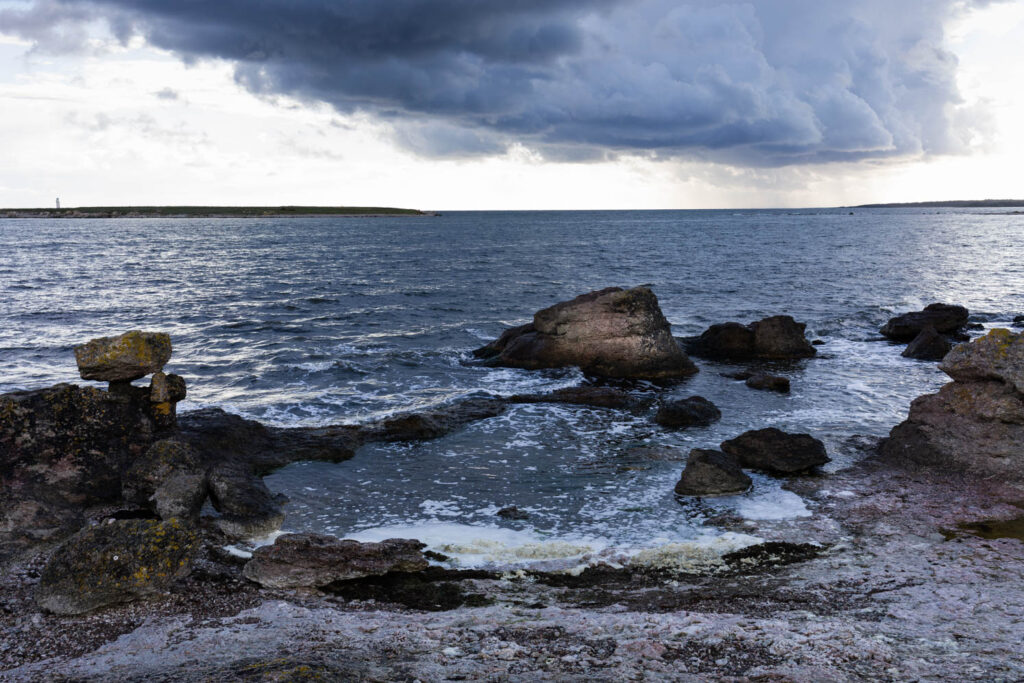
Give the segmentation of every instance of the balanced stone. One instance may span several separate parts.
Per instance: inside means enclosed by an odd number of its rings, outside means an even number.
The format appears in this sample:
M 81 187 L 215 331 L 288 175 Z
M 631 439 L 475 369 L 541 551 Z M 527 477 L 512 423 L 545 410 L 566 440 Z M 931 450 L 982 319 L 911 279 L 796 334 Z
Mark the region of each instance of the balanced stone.
M 279 588 L 318 587 L 341 581 L 394 572 L 413 572 L 425 569 L 430 565 L 421 552 L 425 545 L 417 540 L 403 539 L 389 539 L 376 543 L 363 543 L 351 540 L 341 540 L 331 536 L 307 533 L 281 535 L 273 545 L 258 547 L 243 570 L 245 577 L 266 587 Z
M 675 339 L 653 293 L 646 286 L 627 289 L 612 287 L 589 293 L 536 312 L 532 323 L 508 330 L 495 341 L 474 351 L 474 355 L 496 365 L 532 369 L 578 366 L 586 373 L 604 377 L 653 380 L 682 378 L 698 372 Z
M 199 546 L 198 536 L 180 521 L 160 522 L 152 520 L 121 520 L 85 529 L 69 539 L 55 552 L 43 571 L 35 595 L 37 604 L 45 610 L 62 615 L 81 614 L 103 606 L 125 602 L 165 590 L 176 580 L 186 576 Z
M 113 382 L 128 382 L 161 370 L 171 357 L 172 349 L 170 337 L 164 333 L 131 331 L 118 336 L 98 338 L 74 348 L 76 360 L 80 374 L 83 379 Z

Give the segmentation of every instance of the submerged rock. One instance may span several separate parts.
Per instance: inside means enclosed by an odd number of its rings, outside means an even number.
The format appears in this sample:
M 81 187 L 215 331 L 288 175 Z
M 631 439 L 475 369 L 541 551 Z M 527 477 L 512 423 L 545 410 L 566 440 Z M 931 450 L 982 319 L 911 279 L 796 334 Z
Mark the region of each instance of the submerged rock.
M 81 614 L 103 606 L 125 602 L 165 590 L 172 583 L 188 574 L 191 562 L 199 546 L 198 536 L 177 520 L 159 522 L 151 520 L 121 520 L 85 529 L 66 541 L 54 554 L 43 571 L 36 592 L 36 602 L 41 608 L 57 614 L 68 615 Z
M 830 462 L 823 443 L 808 434 L 796 434 L 784 432 L 775 428 L 765 429 L 748 431 L 735 438 L 722 442 L 720 446 L 723 451 L 736 457 L 742 466 L 778 474 L 791 474 L 801 472 Z
M 363 543 L 351 540 L 341 540 L 331 536 L 303 533 L 281 535 L 273 545 L 257 548 L 243 570 L 245 577 L 266 587 L 275 588 L 318 587 L 337 582 L 393 572 L 414 572 L 426 569 L 429 565 L 421 550 L 427 546 L 417 540 L 403 539 L 389 539 L 376 543 Z
M 751 487 L 753 481 L 742 470 L 736 458 L 724 452 L 706 449 L 692 449 L 681 476 L 674 489 L 676 494 L 690 496 L 706 496 L 742 493 Z
M 684 378 L 698 371 L 669 332 L 670 328 L 651 289 L 643 287 L 628 289 L 613 287 L 588 293 L 537 312 L 532 323 L 508 330 L 496 341 L 474 351 L 474 355 L 496 365 L 532 369 L 578 366 L 586 373 L 604 377 L 654 380 Z
M 789 315 L 776 315 L 745 325 L 733 322 L 712 325 L 699 336 L 685 339 L 687 350 L 694 355 L 715 359 L 734 360 L 769 359 L 780 360 L 806 358 L 816 355 L 816 349 L 805 337 L 806 324 L 797 322 Z
M 1024 488 L 1024 352 L 1024 334 L 997 329 L 969 344 L 961 344 L 948 354 L 939 367 L 954 379 L 936 393 L 920 396 L 912 402 L 907 420 L 894 427 L 880 449 L 884 458 L 900 463 L 965 473 L 980 477 L 995 478 L 1017 488 Z
M 526 394 L 514 395 L 507 400 L 511 403 L 556 403 L 614 409 L 634 409 L 640 402 L 627 392 L 610 387 L 580 386 L 566 388 L 543 394 Z
M 171 357 L 172 349 L 170 337 L 164 333 L 131 331 L 118 336 L 98 338 L 74 348 L 75 357 L 81 377 L 87 380 L 95 380 L 111 382 L 128 382 L 162 370 Z
M 685 399 L 665 402 L 661 405 L 655 417 L 655 421 L 660 425 L 671 428 L 685 428 L 693 426 L 706 426 L 721 419 L 721 412 L 711 401 L 699 396 L 693 396 Z
M 748 387 L 759 390 L 772 391 L 780 393 L 789 393 L 791 388 L 789 379 L 785 377 L 760 372 L 752 375 L 746 378 L 745 383 Z
M 496 514 L 504 519 L 517 520 L 521 520 L 528 519 L 530 516 L 528 512 L 521 510 L 516 505 L 512 505 L 499 509 Z
M 901 354 L 903 357 L 933 361 L 940 360 L 952 349 L 952 344 L 948 338 L 940 334 L 933 326 L 927 326 L 911 341 Z
M 955 332 L 967 324 L 969 315 L 968 310 L 963 306 L 938 303 L 934 303 L 925 307 L 922 311 L 910 312 L 891 318 L 880 330 L 881 334 L 896 341 L 910 342 L 927 327 L 933 327 L 938 333 L 947 334 Z

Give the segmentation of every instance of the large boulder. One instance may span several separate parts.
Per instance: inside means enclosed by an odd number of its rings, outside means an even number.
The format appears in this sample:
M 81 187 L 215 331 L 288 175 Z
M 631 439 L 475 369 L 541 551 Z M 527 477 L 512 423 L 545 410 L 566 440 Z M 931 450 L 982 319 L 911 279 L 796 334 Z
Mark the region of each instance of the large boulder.
M 688 496 L 705 496 L 737 494 L 748 490 L 752 484 L 751 478 L 744 473 L 735 457 L 720 451 L 704 449 L 692 449 L 681 476 L 674 489 L 676 494 Z
M 63 615 L 81 614 L 103 606 L 125 602 L 166 590 L 172 583 L 186 575 L 199 546 L 198 535 L 178 520 L 163 522 L 148 520 L 121 520 L 85 529 L 71 537 L 54 553 L 42 573 L 35 597 L 38 605 L 48 611 Z
M 655 422 L 665 427 L 674 428 L 687 428 L 693 426 L 707 426 L 721 419 L 721 412 L 712 402 L 700 396 L 692 396 L 685 399 L 662 402 L 655 416 Z
M 97 380 L 111 382 L 128 382 L 162 370 L 171 357 L 172 349 L 170 337 L 166 333 L 146 332 L 135 330 L 121 335 L 94 339 L 73 349 L 81 378 L 89 380 Z
M 698 372 L 671 334 L 669 324 L 662 313 L 655 295 L 645 287 L 626 289 L 613 287 L 588 293 L 537 312 L 532 323 L 506 331 L 499 339 L 475 351 L 475 355 L 496 365 L 532 369 L 578 366 L 586 373 L 604 377 L 654 380 L 683 378 Z
M 945 334 L 954 333 L 967 324 L 969 313 L 967 309 L 963 306 L 938 303 L 934 303 L 925 307 L 922 311 L 910 312 L 891 318 L 880 330 L 881 334 L 896 341 L 908 342 L 912 340 L 927 327 L 933 327 L 938 333 Z
M 801 472 L 830 462 L 823 443 L 808 434 L 797 434 L 785 432 L 776 428 L 768 428 L 746 432 L 735 438 L 720 443 L 722 451 L 736 457 L 742 466 L 765 471 L 776 474 L 791 474 Z
M 266 587 L 277 588 L 319 587 L 342 581 L 394 572 L 413 572 L 425 569 L 430 565 L 421 552 L 425 545 L 417 540 L 401 539 L 389 539 L 376 543 L 363 543 L 351 540 L 341 540 L 331 536 L 304 533 L 282 535 L 271 545 L 257 548 L 243 570 L 244 575 L 249 579 Z
M 684 339 L 687 349 L 692 355 L 721 360 L 788 360 L 816 356 L 816 349 L 805 337 L 806 324 L 797 322 L 789 315 L 776 315 L 745 325 L 733 322 L 712 325 L 699 336 Z
M 220 514 L 215 525 L 228 536 L 235 538 L 251 538 L 264 536 L 279 530 L 285 518 L 277 497 L 267 488 L 262 479 L 241 463 L 227 462 L 215 466 L 208 472 L 207 479 L 211 503 Z
M 893 428 L 881 447 L 883 457 L 897 463 L 953 471 L 981 477 L 994 478 L 1024 490 L 1024 334 L 997 329 L 969 344 L 961 344 L 948 354 L 939 367 L 954 379 L 934 394 L 920 396 L 911 403 L 908 419 Z

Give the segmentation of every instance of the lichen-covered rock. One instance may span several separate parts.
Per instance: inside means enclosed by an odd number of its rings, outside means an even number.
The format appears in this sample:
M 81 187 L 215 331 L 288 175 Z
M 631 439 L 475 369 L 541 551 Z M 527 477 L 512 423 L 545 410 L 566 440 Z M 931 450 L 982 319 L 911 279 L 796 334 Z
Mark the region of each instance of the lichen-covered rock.
M 752 484 L 751 478 L 743 472 L 736 458 L 726 453 L 708 449 L 692 449 L 680 479 L 675 486 L 675 493 L 679 495 L 696 496 L 727 495 L 741 493 L 749 489 Z
M 206 476 L 202 474 L 191 474 L 179 471 L 173 473 L 162 482 L 154 492 L 151 498 L 151 506 L 160 518 L 164 520 L 179 518 L 194 523 L 199 520 L 201 510 L 208 494 L 208 484 Z
M 742 466 L 778 474 L 791 474 L 801 472 L 830 462 L 823 443 L 808 434 L 796 434 L 784 432 L 775 428 L 748 431 L 735 438 L 720 443 L 721 450 L 736 457 Z
M 901 356 L 914 359 L 935 361 L 940 360 L 951 350 L 952 344 L 948 338 L 936 331 L 934 327 L 928 326 L 923 329 L 908 345 L 901 354 Z
M 67 540 L 53 555 L 43 571 L 36 592 L 36 602 L 42 608 L 53 613 L 65 615 L 81 614 L 103 606 L 125 602 L 165 590 L 176 580 L 186 576 L 199 545 L 198 535 L 179 521 L 122 520 L 85 529 Z
M 341 581 L 394 572 L 411 572 L 424 570 L 430 565 L 421 552 L 425 545 L 417 540 L 401 539 L 389 539 L 376 543 L 363 543 L 351 540 L 341 540 L 331 536 L 305 533 L 281 535 L 272 545 L 258 548 L 242 571 L 247 578 L 266 587 L 277 588 L 320 587 Z
M 969 315 L 968 310 L 963 306 L 938 303 L 934 303 L 925 307 L 922 311 L 910 312 L 891 318 L 880 330 L 881 334 L 893 340 L 908 342 L 912 340 L 927 327 L 932 327 L 939 333 L 947 334 L 955 332 L 967 324 Z
M 685 428 L 695 426 L 706 426 L 721 419 L 721 412 L 712 402 L 700 396 L 692 396 L 685 399 L 662 402 L 654 420 L 660 425 L 671 428 Z
M 746 325 L 730 322 L 712 325 L 699 336 L 684 339 L 687 350 L 694 355 L 713 359 L 728 360 L 789 360 L 816 356 L 816 349 L 805 337 L 806 324 L 797 322 L 789 315 L 776 315 Z
M 497 341 L 474 351 L 475 355 L 497 365 L 530 369 L 578 366 L 586 373 L 607 377 L 657 380 L 682 378 L 698 372 L 671 334 L 670 328 L 651 289 L 639 287 L 626 290 L 613 287 L 589 293 L 536 312 L 533 323 L 506 331 Z
M 162 370 L 171 357 L 172 349 L 170 337 L 166 333 L 146 332 L 135 330 L 118 336 L 98 338 L 74 348 L 75 357 L 82 379 L 115 382 L 131 381 Z
M 945 357 L 939 367 L 955 380 L 943 386 L 937 393 L 920 396 L 912 402 L 907 420 L 894 427 L 881 447 L 882 457 L 898 463 L 960 472 L 980 477 L 993 478 L 1015 487 L 1024 488 L 1024 352 L 1024 335 L 997 329 L 969 344 L 959 345 Z
M 971 382 L 987 380 L 997 380 L 1012 386 L 1017 392 L 1024 393 L 1024 333 L 1015 333 L 1005 329 L 993 329 L 986 335 L 977 339 L 973 343 L 957 345 L 943 360 L 939 367 L 957 382 Z

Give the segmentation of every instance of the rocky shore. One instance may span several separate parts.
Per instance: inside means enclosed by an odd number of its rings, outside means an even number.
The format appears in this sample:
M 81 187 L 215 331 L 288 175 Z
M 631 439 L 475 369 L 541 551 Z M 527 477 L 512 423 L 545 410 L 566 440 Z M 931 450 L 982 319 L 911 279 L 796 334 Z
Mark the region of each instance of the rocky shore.
M 810 516 L 777 522 L 724 516 L 707 521 L 719 532 L 749 541 L 717 547 L 679 543 L 566 569 L 451 569 L 414 538 L 362 543 L 313 534 L 288 534 L 244 557 L 227 549 L 240 540 L 275 532 L 284 521 L 285 502 L 260 477 L 293 461 L 349 459 L 366 443 L 438 438 L 474 421 L 498 417 L 510 404 L 549 402 L 629 411 L 673 430 L 719 420 L 720 410 L 702 397 L 642 402 L 620 388 L 586 385 L 545 394 L 477 399 L 360 424 L 288 429 L 271 427 L 212 408 L 177 416 L 175 407 L 186 395 L 185 379 L 163 372 L 173 353 L 167 335 L 137 331 L 84 343 L 74 353 L 82 378 L 109 382 L 108 390 L 70 385 L 0 395 L 0 667 L 0 680 L 861 680 L 1019 680 L 1024 674 L 1019 642 L 1024 626 L 1024 544 L 1013 524 L 1023 509 L 1024 335 L 997 329 L 976 341 L 954 347 L 939 366 L 955 381 L 913 403 L 908 418 L 880 443 L 856 438 L 840 446 L 847 469 L 821 473 L 830 456 L 817 438 L 764 426 L 691 453 L 675 491 L 683 496 L 728 495 L 750 487 L 749 469 L 778 477 L 809 506 Z M 671 333 L 651 290 L 609 288 L 551 307 L 477 352 L 481 363 L 533 368 L 577 365 L 596 377 L 674 382 L 698 371 Z M 795 360 L 816 355 L 800 323 L 785 315 L 747 324 L 723 323 L 684 343 L 691 352 L 711 360 Z M 919 327 L 954 336 L 966 321 L 966 311 L 928 308 L 952 319 Z

